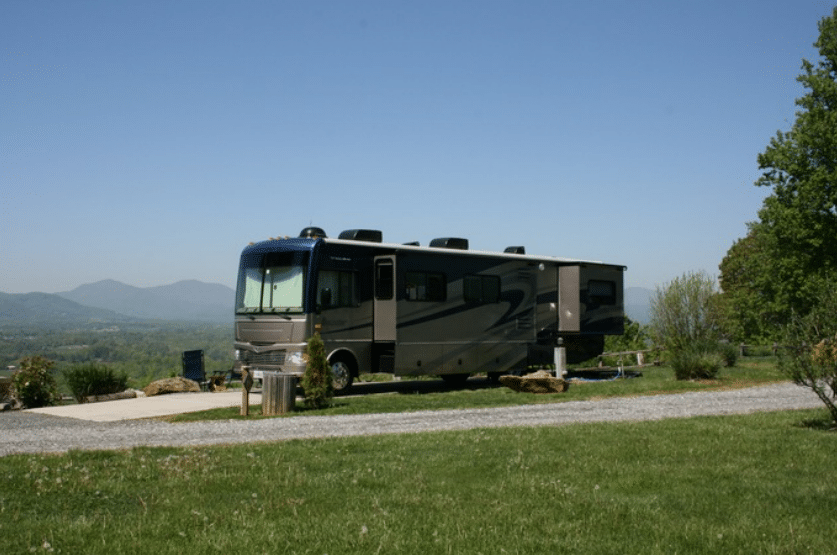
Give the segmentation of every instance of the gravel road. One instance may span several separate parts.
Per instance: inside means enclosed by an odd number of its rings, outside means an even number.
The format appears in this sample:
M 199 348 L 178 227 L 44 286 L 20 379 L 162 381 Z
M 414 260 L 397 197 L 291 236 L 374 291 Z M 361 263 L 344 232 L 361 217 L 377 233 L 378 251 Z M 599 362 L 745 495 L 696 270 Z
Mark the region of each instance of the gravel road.
M 189 423 L 171 423 L 155 420 L 126 421 L 103 423 L 16 411 L 0 413 L 0 454 L 65 452 L 71 449 L 88 450 L 125 449 L 137 446 L 190 446 L 278 441 L 303 438 L 344 437 L 364 435 L 413 433 L 429 431 L 522 426 L 551 426 L 590 422 L 617 421 L 641 421 L 709 415 L 722 415 L 821 407 L 821 402 L 809 389 L 790 384 L 774 384 L 765 386 L 726 391 L 685 393 L 484 409 L 449 410 L 388 414 L 295 417 L 244 421 L 233 420 Z

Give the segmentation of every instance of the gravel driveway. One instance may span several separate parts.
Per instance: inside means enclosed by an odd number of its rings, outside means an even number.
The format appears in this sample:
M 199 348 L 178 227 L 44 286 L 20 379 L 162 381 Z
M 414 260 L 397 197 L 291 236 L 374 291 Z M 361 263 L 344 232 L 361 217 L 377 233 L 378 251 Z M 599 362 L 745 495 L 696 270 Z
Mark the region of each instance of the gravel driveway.
M 549 426 L 588 422 L 653 420 L 709 415 L 722 415 L 821 407 L 821 402 L 809 389 L 786 383 L 728 391 L 698 392 L 496 408 L 412 412 L 408 413 L 297 417 L 243 421 L 235 420 L 188 423 L 171 423 L 154 420 L 125 421 L 102 423 L 18 411 L 0 413 L 0 456 L 18 453 L 65 452 L 71 450 L 125 449 L 137 446 L 188 446 L 278 441 L 293 439 L 424 432 L 428 431 L 523 426 Z

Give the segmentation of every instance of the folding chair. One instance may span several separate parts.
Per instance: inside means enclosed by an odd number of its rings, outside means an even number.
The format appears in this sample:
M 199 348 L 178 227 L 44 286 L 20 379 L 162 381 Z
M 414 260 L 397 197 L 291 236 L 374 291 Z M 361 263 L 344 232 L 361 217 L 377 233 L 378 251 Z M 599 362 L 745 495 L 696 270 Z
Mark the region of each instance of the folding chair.
M 204 363 L 204 354 L 203 350 L 194 350 L 190 351 L 184 351 L 182 355 L 183 377 L 197 382 L 202 390 L 206 389 L 209 383 L 206 377 Z

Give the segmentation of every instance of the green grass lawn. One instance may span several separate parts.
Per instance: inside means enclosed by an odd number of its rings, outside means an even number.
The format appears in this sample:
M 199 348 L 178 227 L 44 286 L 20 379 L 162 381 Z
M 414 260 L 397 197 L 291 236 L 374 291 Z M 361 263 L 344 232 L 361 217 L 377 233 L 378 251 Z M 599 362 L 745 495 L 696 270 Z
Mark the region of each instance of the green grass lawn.
M 645 422 L 592 424 L 295 441 L 227 447 L 143 448 L 114 452 L 72 452 L 62 455 L 17 455 L 0 458 L 0 532 L 3 553 L 308 553 L 312 554 L 373 553 L 594 553 L 834 553 L 833 519 L 837 509 L 837 435 L 817 425 L 826 412 L 814 410 Z

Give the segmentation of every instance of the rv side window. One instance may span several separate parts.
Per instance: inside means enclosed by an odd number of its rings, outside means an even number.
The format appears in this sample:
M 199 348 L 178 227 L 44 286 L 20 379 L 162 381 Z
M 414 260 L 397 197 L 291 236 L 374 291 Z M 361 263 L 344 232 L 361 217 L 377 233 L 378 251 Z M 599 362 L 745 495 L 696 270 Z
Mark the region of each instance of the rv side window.
M 616 284 L 611 281 L 606 281 L 590 280 L 588 283 L 588 298 L 592 303 L 599 304 L 611 305 L 616 303 Z
M 321 271 L 318 280 L 318 292 L 317 303 L 323 309 L 357 306 L 356 283 L 355 274 L 352 272 L 340 271 Z
M 501 281 L 499 276 L 485 276 L 472 275 L 465 276 L 463 285 L 464 289 L 464 299 L 466 303 L 473 304 L 486 304 L 499 302 Z
M 438 273 L 406 272 L 405 276 L 406 294 L 406 298 L 411 301 L 418 301 L 441 302 L 445 301 L 447 297 L 447 281 L 444 274 Z

